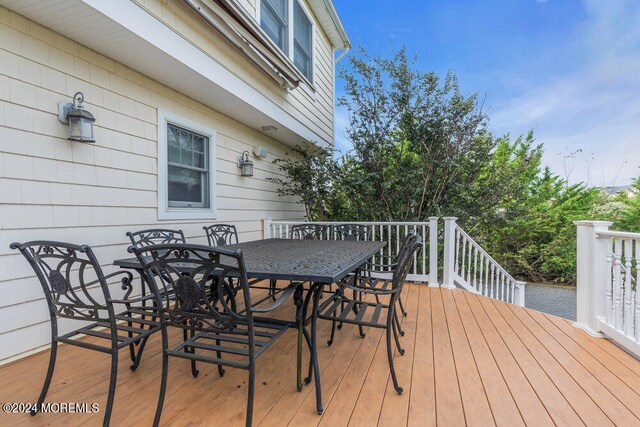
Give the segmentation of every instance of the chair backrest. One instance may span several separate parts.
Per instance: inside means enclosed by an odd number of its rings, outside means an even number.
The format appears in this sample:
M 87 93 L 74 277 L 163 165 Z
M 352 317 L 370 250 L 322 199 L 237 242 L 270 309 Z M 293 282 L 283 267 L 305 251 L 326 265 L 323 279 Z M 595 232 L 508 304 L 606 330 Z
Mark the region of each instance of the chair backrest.
M 162 244 L 186 243 L 183 231 L 182 230 L 160 229 L 147 229 L 134 232 L 127 232 L 126 235 L 130 238 L 132 245 L 140 247 Z
M 334 231 L 337 239 L 342 240 L 368 240 L 371 233 L 371 227 L 367 225 L 359 224 L 342 224 L 334 227 Z
M 400 292 L 401 292 L 409 272 L 413 267 L 415 258 L 414 255 L 422 246 L 422 240 L 416 233 L 410 232 L 405 238 L 398 252 L 396 259 L 396 267 L 393 272 L 392 281 L 392 287 Z
M 235 244 L 239 243 L 237 231 L 235 225 L 221 224 L 216 224 L 209 226 L 204 226 L 203 228 L 206 234 L 209 246 L 223 246 L 231 244 Z
M 327 236 L 327 227 L 323 225 L 315 224 L 310 224 L 306 223 L 304 224 L 296 224 L 291 226 L 290 230 L 290 234 L 291 238 L 296 239 L 305 239 L 314 240 L 325 239 Z
M 86 245 L 76 245 L 68 243 L 53 241 L 32 241 L 24 243 L 12 243 L 10 247 L 21 252 L 34 271 L 41 285 L 50 310 L 52 321 L 57 317 L 81 320 L 93 320 L 113 318 L 114 314 L 109 289 L 102 270 L 91 248 Z M 131 276 L 127 276 L 122 283 L 122 289 L 126 291 L 126 297 L 130 294 L 132 289 Z
M 150 278 L 150 286 L 164 317 L 164 321 L 173 326 L 185 329 L 218 333 L 234 331 L 238 322 L 247 327 L 249 334 L 253 333 L 253 322 L 249 289 L 243 256 L 240 250 L 233 251 L 218 247 L 182 244 L 168 244 L 142 247 L 130 246 L 129 252 L 134 253 L 143 266 L 146 276 Z M 235 294 L 228 289 L 228 278 L 235 278 L 242 288 L 243 306 L 250 308 L 245 311 L 238 310 Z

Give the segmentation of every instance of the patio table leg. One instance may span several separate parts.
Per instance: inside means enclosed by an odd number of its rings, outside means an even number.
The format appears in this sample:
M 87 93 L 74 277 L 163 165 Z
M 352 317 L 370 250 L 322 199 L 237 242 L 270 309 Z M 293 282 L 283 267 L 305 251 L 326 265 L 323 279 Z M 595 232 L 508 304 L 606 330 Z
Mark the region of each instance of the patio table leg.
M 311 329 L 313 368 L 315 378 L 316 396 L 316 403 L 318 414 L 323 414 L 322 397 L 322 392 L 321 387 L 319 367 L 317 355 L 317 328 L 318 304 L 323 288 L 323 284 L 313 284 L 313 303 L 311 323 Z

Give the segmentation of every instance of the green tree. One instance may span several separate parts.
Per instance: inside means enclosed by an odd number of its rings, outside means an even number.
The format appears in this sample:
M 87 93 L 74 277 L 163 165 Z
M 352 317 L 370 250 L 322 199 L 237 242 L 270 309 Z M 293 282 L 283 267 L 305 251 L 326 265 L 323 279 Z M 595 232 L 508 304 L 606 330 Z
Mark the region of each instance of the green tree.
M 636 232 L 640 231 L 640 178 L 638 178 L 634 181 L 632 195 L 625 191 L 619 194 L 616 201 L 623 205 L 618 218 L 613 219 L 615 222 L 615 227 L 620 230 Z
M 291 195 L 299 197 L 305 208 L 306 217 L 312 221 L 326 221 L 333 218 L 332 211 L 340 204 L 335 201 L 333 186 L 334 179 L 338 174 L 338 164 L 334 158 L 334 150 L 317 146 L 313 144 L 302 144 L 296 146 L 282 158 L 277 158 L 274 162 L 285 175 L 284 179 L 276 178 L 271 180 L 281 185 L 278 191 L 281 196 L 287 196 Z
M 338 160 L 332 151 L 311 146 L 296 147 L 288 157 L 275 161 L 288 178 L 281 180 L 280 194 L 299 196 L 310 220 L 365 221 L 426 221 L 428 216 L 457 216 L 461 224 L 495 258 L 518 278 L 531 281 L 553 281 L 569 283 L 575 280 L 576 235 L 573 221 L 580 219 L 606 219 L 614 215 L 620 227 L 632 230 L 640 228 L 640 196 L 621 195 L 614 199 L 606 197 L 602 191 L 579 185 L 571 185 L 542 166 L 543 147 L 536 143 L 532 132 L 512 140 L 509 134 L 496 138 L 487 129 L 487 119 L 478 96 L 461 94 L 456 75 L 450 71 L 442 80 L 432 73 L 415 70 L 415 60 L 402 49 L 390 58 L 369 55 L 361 48 L 339 72 L 345 83 L 345 95 L 338 100 L 349 112 L 348 136 L 354 148 Z

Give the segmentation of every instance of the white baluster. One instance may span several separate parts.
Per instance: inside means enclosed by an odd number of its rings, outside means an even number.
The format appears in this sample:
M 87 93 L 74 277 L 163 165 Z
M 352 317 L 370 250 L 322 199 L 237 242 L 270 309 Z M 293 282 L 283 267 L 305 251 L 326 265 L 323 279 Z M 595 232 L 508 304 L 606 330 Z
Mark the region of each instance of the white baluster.
M 624 301 L 624 314 L 623 318 L 625 334 L 630 337 L 633 336 L 633 324 L 632 319 L 633 317 L 632 304 L 632 245 L 633 241 L 629 239 L 624 241 L 624 264 L 625 268 L 624 279 L 625 277 L 624 286 L 624 293 L 623 297 Z
M 454 230 L 455 241 L 454 260 L 454 272 L 457 273 L 459 272 L 459 262 L 460 246 L 460 242 L 461 236 L 456 226 Z
M 467 251 L 466 272 L 466 281 L 471 287 L 472 285 L 471 281 L 472 265 L 472 259 L 473 245 L 471 241 L 470 240 Z
M 609 245 L 609 249 L 607 252 L 607 256 L 606 260 L 607 264 L 606 274 L 607 280 L 605 296 L 605 309 L 606 311 L 605 316 L 606 322 L 609 326 L 613 324 L 613 255 L 612 253 L 613 243 L 610 238 Z
M 616 238 L 614 242 L 613 266 L 614 270 L 613 285 L 614 309 L 614 319 L 615 329 L 622 330 L 623 311 L 622 308 L 622 278 L 621 267 L 622 245 L 621 239 Z
M 487 257 L 483 254 L 484 266 L 485 273 L 484 278 L 484 290 L 483 295 L 488 296 L 490 291 L 489 284 L 489 266 Z
M 466 254 L 467 240 L 466 236 L 461 236 L 462 240 L 461 264 L 460 277 L 464 280 L 465 276 L 466 260 Z
M 476 290 L 480 291 L 478 287 L 478 279 L 477 275 L 478 261 L 478 252 L 477 248 L 474 247 L 474 258 L 473 279 L 473 286 Z
M 495 300 L 495 267 L 493 263 L 491 263 L 491 269 L 490 294 L 491 298 L 494 298 Z
M 639 249 L 640 241 L 636 239 L 635 244 L 635 249 L 636 271 L 636 285 L 634 293 L 635 305 L 635 338 L 636 342 L 640 343 L 640 302 L 638 284 L 640 284 L 640 251 Z

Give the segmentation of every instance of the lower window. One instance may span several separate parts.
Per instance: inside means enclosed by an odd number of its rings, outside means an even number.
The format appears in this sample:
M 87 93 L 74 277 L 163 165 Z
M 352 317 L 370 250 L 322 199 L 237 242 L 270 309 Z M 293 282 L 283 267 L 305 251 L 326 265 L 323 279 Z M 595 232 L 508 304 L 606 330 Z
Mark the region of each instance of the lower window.
M 158 188 L 158 219 L 212 219 L 215 214 L 215 131 L 164 111 L 159 111 Z

